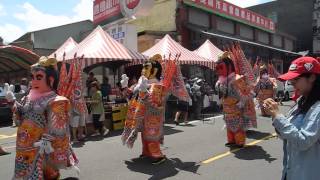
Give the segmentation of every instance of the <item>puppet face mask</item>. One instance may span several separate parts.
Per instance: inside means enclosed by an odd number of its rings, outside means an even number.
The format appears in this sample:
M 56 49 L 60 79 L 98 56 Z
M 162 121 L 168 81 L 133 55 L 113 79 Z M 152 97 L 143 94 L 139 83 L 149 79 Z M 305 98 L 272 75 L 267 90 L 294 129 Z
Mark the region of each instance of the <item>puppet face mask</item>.
M 157 73 L 157 68 L 152 67 L 152 64 L 151 63 L 147 63 L 143 65 L 143 69 L 142 70 L 141 75 L 145 76 L 147 79 L 151 79 L 155 78 L 155 76 Z
M 228 76 L 228 72 L 227 67 L 225 63 L 219 63 L 218 65 L 217 63 L 216 70 L 216 71 L 219 77 L 220 76 L 227 77 Z M 229 72 L 231 73 L 230 70 Z
M 46 92 L 51 91 L 51 89 L 49 85 L 47 83 L 47 79 L 46 75 L 44 71 L 32 71 L 32 75 L 31 76 L 32 80 L 31 81 L 31 85 L 32 89 L 38 92 L 38 93 L 42 93 Z

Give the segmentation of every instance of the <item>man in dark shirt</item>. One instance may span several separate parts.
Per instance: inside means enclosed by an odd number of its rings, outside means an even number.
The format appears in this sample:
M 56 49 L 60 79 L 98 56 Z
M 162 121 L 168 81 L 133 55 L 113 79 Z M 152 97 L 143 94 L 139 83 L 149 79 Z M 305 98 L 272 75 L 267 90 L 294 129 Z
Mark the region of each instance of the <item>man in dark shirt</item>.
M 111 85 L 107 82 L 109 81 L 108 77 L 105 77 L 104 80 L 103 84 L 101 84 L 101 90 L 102 96 L 107 98 L 107 101 L 109 101 L 109 95 L 111 92 Z

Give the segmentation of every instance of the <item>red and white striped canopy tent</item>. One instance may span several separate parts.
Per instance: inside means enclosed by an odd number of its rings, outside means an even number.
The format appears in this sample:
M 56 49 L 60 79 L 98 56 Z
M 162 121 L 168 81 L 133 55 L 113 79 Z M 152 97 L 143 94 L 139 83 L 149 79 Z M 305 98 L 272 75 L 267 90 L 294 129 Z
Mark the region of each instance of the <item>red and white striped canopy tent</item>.
M 98 65 L 101 63 L 111 62 L 118 63 L 128 62 L 137 63 L 135 62 L 143 63 L 147 58 L 147 57 L 139 53 L 126 48 L 125 46 L 118 42 L 114 39 L 99 26 L 95 30 L 88 35 L 82 42 L 78 44 L 78 46 L 67 54 L 65 60 L 69 60 L 73 59 L 75 55 L 79 57 L 83 56 L 83 60 L 82 67 L 83 69 L 93 65 Z
M 205 66 L 209 68 L 213 69 L 214 65 L 214 61 L 208 61 L 208 60 L 204 58 L 199 56 L 191 51 L 190 51 L 182 46 L 177 42 L 174 40 L 167 34 L 164 38 L 162 38 L 159 42 L 149 49 L 142 53 L 143 54 L 149 57 L 151 57 L 156 54 L 160 54 L 160 55 L 168 57 L 170 53 L 173 57 L 174 56 L 181 53 L 181 55 L 179 59 L 179 64 L 193 64 Z
M 221 56 L 223 53 L 223 51 L 222 51 L 213 44 L 208 40 L 206 40 L 199 48 L 193 51 L 196 54 L 209 60 L 210 61 L 217 62 L 220 55 Z
M 63 59 L 64 52 L 66 54 L 69 54 L 72 50 L 76 48 L 78 44 L 72 37 L 69 37 L 56 51 L 52 53 L 49 57 L 55 57 L 58 61 L 62 61 Z

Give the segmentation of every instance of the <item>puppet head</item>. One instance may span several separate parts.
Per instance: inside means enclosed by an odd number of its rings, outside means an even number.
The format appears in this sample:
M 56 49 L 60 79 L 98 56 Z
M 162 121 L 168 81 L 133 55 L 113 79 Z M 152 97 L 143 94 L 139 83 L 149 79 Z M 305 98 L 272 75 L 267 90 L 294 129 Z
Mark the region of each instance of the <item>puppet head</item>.
M 57 70 L 57 60 L 54 58 L 50 58 L 44 56 L 40 57 L 39 62 L 31 66 L 31 84 L 32 90 L 33 90 L 39 93 L 43 93 L 56 90 L 58 85 L 58 74 L 56 68 Z
M 234 72 L 235 72 L 235 67 L 231 57 L 231 53 L 229 52 L 225 52 L 218 58 L 220 59 L 216 62 L 216 66 L 215 69 L 219 77 L 220 76 L 226 77 L 230 74 Z
M 259 70 L 260 78 L 268 78 L 269 76 L 268 69 L 266 65 L 263 65 L 259 67 Z
M 161 55 L 157 54 L 148 60 L 149 61 L 144 62 L 143 67 L 141 74 L 142 75 L 149 79 L 152 79 L 156 78 L 156 79 L 160 80 L 161 75 L 162 71 L 162 67 L 160 63 L 160 62 L 162 59 Z

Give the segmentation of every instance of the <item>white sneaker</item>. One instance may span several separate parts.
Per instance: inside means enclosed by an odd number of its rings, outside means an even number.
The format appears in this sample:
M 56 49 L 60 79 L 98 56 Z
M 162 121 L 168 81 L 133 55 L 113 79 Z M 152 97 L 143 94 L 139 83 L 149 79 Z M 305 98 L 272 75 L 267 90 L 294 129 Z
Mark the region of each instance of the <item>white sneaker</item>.
M 96 136 L 100 135 L 100 133 L 96 131 L 96 133 L 95 131 L 92 135 L 91 133 L 91 136 Z
M 105 128 L 104 128 L 101 133 L 100 135 L 104 136 L 108 134 L 109 133 L 109 129 Z

